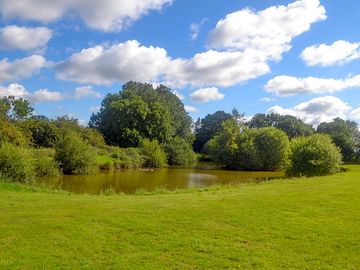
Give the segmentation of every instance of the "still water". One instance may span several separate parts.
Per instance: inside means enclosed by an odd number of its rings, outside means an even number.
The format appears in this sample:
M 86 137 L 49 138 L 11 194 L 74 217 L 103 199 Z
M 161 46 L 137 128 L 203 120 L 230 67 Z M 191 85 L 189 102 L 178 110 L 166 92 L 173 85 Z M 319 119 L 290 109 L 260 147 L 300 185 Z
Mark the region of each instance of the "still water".
M 42 182 L 50 186 L 60 187 L 62 189 L 76 193 L 98 194 L 112 187 L 118 193 L 132 194 L 139 190 L 153 191 L 160 188 L 171 190 L 189 188 L 197 188 L 206 187 L 217 184 L 233 184 L 249 182 L 258 182 L 274 178 L 280 178 L 284 176 L 282 172 L 248 172 L 230 171 L 215 169 L 205 166 L 190 168 L 175 168 L 177 167 L 149 170 L 118 170 L 103 172 L 95 175 L 75 176 L 65 176 L 43 179 Z

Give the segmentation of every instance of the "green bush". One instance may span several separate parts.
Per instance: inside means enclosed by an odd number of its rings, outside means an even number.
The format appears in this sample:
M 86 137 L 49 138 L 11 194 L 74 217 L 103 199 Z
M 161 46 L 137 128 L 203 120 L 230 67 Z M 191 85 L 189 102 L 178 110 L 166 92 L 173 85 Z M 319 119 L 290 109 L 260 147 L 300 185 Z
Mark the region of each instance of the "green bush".
M 166 144 L 165 149 L 166 153 L 168 157 L 168 161 L 169 165 L 191 165 L 195 163 L 196 159 L 196 155 L 193 150 L 191 145 L 183 139 L 179 137 L 175 137 L 170 143 Z
M 25 183 L 30 183 L 34 181 L 35 177 L 34 162 L 31 153 L 28 149 L 15 146 L 9 143 L 2 143 L 0 147 L 0 174 L 1 178 L 7 179 L 7 180 L 16 182 Z
M 59 166 L 54 160 L 53 158 L 44 156 L 40 156 L 36 158 L 34 163 L 36 175 L 38 177 L 52 177 L 59 176 L 61 173 Z
M 165 167 L 167 164 L 167 157 L 165 152 L 163 148 L 159 143 L 157 140 L 155 140 L 151 141 L 147 139 L 143 139 L 140 143 L 140 150 L 144 158 L 144 166 L 147 167 L 154 168 L 158 168 Z
M 127 149 L 120 148 L 116 148 L 118 149 L 114 150 L 111 156 L 115 161 L 115 166 L 118 170 L 123 168 L 128 169 L 140 168 L 143 166 L 144 162 L 144 158 L 139 148 L 125 148 Z
M 293 177 L 305 176 L 309 177 L 314 176 L 328 175 L 338 171 L 341 164 L 342 157 L 339 148 L 335 146 L 329 136 L 320 134 L 316 134 L 308 137 L 302 137 L 292 140 L 291 144 L 292 152 L 290 158 L 291 164 L 287 170 L 287 175 Z
M 61 136 L 60 137 L 55 146 L 55 161 L 58 163 L 64 174 L 73 174 L 77 175 L 82 174 L 89 174 L 94 172 L 97 170 L 96 157 L 96 153 L 77 133 L 69 131 Z
M 288 158 L 290 151 L 290 143 L 288 137 L 285 132 L 279 129 L 272 127 L 267 127 L 254 130 L 254 137 L 253 141 L 258 165 L 257 169 L 265 171 L 273 171 L 285 168 L 288 163 Z

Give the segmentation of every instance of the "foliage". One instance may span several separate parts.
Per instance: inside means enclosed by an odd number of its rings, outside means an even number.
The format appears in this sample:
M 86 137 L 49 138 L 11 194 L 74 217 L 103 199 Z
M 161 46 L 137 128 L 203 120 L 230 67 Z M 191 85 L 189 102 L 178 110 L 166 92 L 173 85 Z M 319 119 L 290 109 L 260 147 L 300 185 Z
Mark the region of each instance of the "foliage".
M 59 166 L 54 160 L 53 158 L 44 156 L 37 156 L 34 160 L 34 164 L 36 175 L 36 177 L 53 177 L 61 175 L 61 172 Z
M 96 154 L 92 148 L 76 133 L 72 132 L 67 132 L 61 135 L 55 146 L 55 160 L 59 165 L 61 169 L 64 174 L 88 174 L 93 172 L 97 169 L 96 162 Z
M 287 134 L 289 138 L 293 138 L 301 136 L 308 136 L 314 134 L 315 130 L 311 125 L 306 124 L 301 120 L 293 116 L 287 115 L 282 115 L 272 113 L 268 114 L 257 114 L 249 121 L 248 126 L 251 128 L 255 129 L 267 127 L 275 127 L 282 130 Z
M 58 130 L 55 125 L 47 118 L 43 116 L 34 116 L 21 123 L 21 127 L 25 133 L 29 133 L 31 138 L 31 142 L 34 147 L 44 147 L 46 148 L 53 147 L 57 139 L 58 134 Z
M 264 128 L 253 130 L 246 128 L 242 128 L 234 119 L 223 122 L 222 127 L 215 137 L 209 141 L 206 147 L 207 148 L 212 159 L 230 169 L 245 170 L 262 170 L 271 171 L 278 170 L 284 167 L 287 162 L 287 158 L 289 153 L 289 141 L 285 133 L 278 129 L 274 128 Z
M 336 147 L 329 136 L 321 134 L 316 134 L 308 137 L 300 137 L 292 140 L 291 144 L 292 152 L 290 158 L 291 163 L 287 171 L 287 176 L 305 176 L 309 177 L 314 176 L 318 176 L 331 174 L 337 171 L 341 163 L 341 154 L 339 148 Z
M 280 169 L 285 168 L 288 162 L 288 158 L 290 150 L 290 145 L 289 140 L 285 132 L 279 129 L 272 127 L 266 128 L 261 128 L 254 131 L 254 137 L 253 144 L 254 142 L 255 153 L 257 157 L 258 168 L 256 169 L 267 171 L 274 171 Z
M 165 167 L 167 164 L 167 157 L 165 152 L 163 148 L 159 143 L 158 141 L 154 140 L 150 141 L 149 139 L 143 139 L 140 143 L 140 149 L 141 153 L 144 158 L 144 167 L 157 168 Z
M 0 176 L 10 181 L 18 182 L 23 183 L 30 183 L 34 181 L 35 177 L 34 162 L 30 151 L 26 148 L 12 145 L 12 144 L 5 142 L 0 145 Z
M 223 122 L 232 118 L 232 115 L 223 111 L 218 111 L 212 114 L 209 114 L 202 119 L 199 118 L 195 124 L 195 140 L 193 144 L 193 145 L 195 152 L 200 152 L 202 151 L 204 146 L 216 133 L 220 128 Z
M 360 136 L 359 127 L 357 123 L 353 121 L 347 121 L 337 118 L 332 121 L 333 122 L 327 123 L 322 123 L 316 128 L 319 133 L 327 134 L 331 137 L 333 141 L 341 150 L 342 155 L 345 162 L 352 162 L 358 159 L 360 155 Z
M 4 97 L 0 99 L 0 118 L 9 118 L 12 120 L 23 120 L 31 116 L 32 113 L 34 109 L 31 106 L 29 101 L 22 98 L 15 98 L 15 96 L 7 96 L 9 97 Z
M 100 132 L 94 129 L 90 128 L 82 128 L 81 133 L 81 137 L 89 144 L 94 147 L 101 148 L 106 148 L 106 144 L 103 136 Z
M 120 148 L 116 148 L 116 150 L 112 153 L 111 157 L 115 159 L 115 166 L 119 169 L 123 168 L 128 169 L 141 168 L 143 165 L 145 161 L 140 149 L 138 148 L 125 148 L 127 149 Z
M 0 118 L 0 143 L 3 142 L 8 142 L 17 145 L 27 145 L 28 143 L 28 139 L 25 135 L 22 129 L 17 126 L 16 123 L 13 122 L 3 118 Z
M 165 145 L 165 151 L 167 155 L 168 159 L 168 164 L 171 165 L 191 165 L 195 163 L 196 159 L 196 155 L 193 150 L 190 144 L 183 139 L 179 137 L 175 137 L 175 138 Z
M 108 94 L 103 101 L 100 112 L 92 115 L 89 125 L 102 133 L 107 143 L 113 145 L 123 147 L 137 147 L 143 138 L 159 141 L 161 143 L 167 143 L 175 136 L 180 136 L 191 142 L 192 137 L 190 127 L 191 123 L 191 119 L 185 111 L 184 106 L 179 99 L 164 86 L 160 86 L 154 90 L 153 85 L 131 82 L 125 84 L 122 91 L 118 94 Z

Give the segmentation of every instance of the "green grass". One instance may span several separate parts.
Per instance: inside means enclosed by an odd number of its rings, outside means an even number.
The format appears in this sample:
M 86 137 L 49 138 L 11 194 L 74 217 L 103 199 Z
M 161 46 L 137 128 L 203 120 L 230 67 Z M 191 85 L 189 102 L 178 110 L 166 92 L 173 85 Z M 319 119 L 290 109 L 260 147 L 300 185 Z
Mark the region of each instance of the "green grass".
M 282 180 L 258 184 L 218 187 L 198 191 L 194 190 L 163 194 L 128 196 L 102 196 L 76 195 L 46 191 L 12 184 L 0 184 L 0 269 L 360 269 L 360 166 L 349 166 L 351 171 L 331 176 L 297 180 Z

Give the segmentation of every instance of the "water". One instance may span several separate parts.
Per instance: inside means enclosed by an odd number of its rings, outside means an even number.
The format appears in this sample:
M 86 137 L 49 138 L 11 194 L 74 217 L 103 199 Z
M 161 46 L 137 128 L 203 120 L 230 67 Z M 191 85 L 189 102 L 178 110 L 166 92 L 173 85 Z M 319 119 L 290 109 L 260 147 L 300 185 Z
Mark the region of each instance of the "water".
M 152 191 L 161 188 L 171 190 L 189 188 L 199 188 L 206 187 L 217 184 L 231 184 L 251 182 L 255 181 L 258 182 L 274 178 L 280 178 L 285 175 L 281 172 L 250 172 L 230 171 L 215 169 L 211 166 L 204 165 L 191 168 L 175 168 L 177 167 L 149 170 L 126 170 L 116 171 L 118 170 L 103 172 L 95 175 L 77 176 L 72 176 L 66 175 L 58 177 L 42 179 L 42 182 L 50 186 L 55 186 L 74 193 L 79 193 L 98 194 L 112 187 L 118 193 L 132 194 L 139 190 Z

